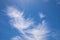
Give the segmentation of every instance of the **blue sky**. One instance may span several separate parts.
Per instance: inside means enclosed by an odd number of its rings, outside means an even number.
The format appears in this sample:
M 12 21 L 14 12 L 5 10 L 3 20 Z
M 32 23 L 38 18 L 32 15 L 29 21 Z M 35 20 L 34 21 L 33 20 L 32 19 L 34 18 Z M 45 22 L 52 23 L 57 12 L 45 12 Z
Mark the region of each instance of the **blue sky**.
M 60 40 L 60 0 L 0 0 L 0 40 Z

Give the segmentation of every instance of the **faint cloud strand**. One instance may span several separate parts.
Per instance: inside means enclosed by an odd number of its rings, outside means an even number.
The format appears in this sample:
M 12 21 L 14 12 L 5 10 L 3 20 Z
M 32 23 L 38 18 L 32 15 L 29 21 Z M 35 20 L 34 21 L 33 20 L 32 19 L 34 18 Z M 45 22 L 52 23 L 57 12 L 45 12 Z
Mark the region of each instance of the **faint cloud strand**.
M 60 5 L 60 0 L 56 0 L 56 4 Z
M 44 18 L 45 16 L 43 13 L 39 13 L 40 19 Z
M 20 36 L 16 36 L 16 37 L 11 38 L 11 40 L 22 40 Z
M 42 23 L 37 24 L 39 25 L 34 25 L 34 21 L 33 20 L 29 18 L 25 19 L 23 14 L 24 13 L 20 11 L 13 7 L 8 7 L 7 10 L 7 15 L 11 18 L 10 23 L 11 25 L 15 27 L 18 31 L 22 33 L 25 38 L 25 40 L 47 40 L 47 38 L 46 38 L 49 32 L 49 30 L 47 28 L 47 24 L 44 19 L 43 21 L 42 19 Z M 26 29 L 31 26 L 33 26 L 33 24 L 35 28 L 36 26 L 36 28 L 25 30 L 23 29 Z M 41 13 L 40 16 L 40 18 L 44 18 L 45 17 L 44 14 Z M 21 37 L 16 36 L 18 37 L 13 37 L 12 40 L 16 39 L 17 40 Z M 30 37 L 29 35 L 28 37 L 26 33 L 33 35 Z M 22 40 L 21 38 L 20 40 Z

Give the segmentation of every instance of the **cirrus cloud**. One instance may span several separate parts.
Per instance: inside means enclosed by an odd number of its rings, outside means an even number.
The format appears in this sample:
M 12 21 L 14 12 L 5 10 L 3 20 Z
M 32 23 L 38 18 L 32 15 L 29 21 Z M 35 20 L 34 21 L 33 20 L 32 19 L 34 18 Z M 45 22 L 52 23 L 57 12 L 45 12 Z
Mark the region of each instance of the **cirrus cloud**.
M 7 15 L 11 18 L 10 23 L 13 27 L 16 28 L 19 32 L 21 32 L 25 38 L 25 40 L 47 40 L 47 38 L 46 37 L 48 36 L 48 33 L 51 32 L 47 29 L 47 23 L 45 22 L 45 20 L 42 20 L 42 23 L 40 23 L 37 25 L 34 24 L 34 21 L 31 19 L 30 18 L 25 19 L 23 14 L 23 12 L 20 11 L 13 7 L 9 7 L 7 8 Z M 17 36 L 17 37 L 13 37 L 12 40 L 19 40 L 20 37 Z M 45 17 L 44 14 L 42 14 L 42 13 L 40 14 L 40 18 L 44 18 Z M 29 27 L 33 26 L 34 28 L 33 29 L 28 29 Z M 31 34 L 32 36 L 29 36 L 27 34 Z M 24 29 L 27 29 L 27 30 L 24 30 Z M 22 40 L 21 38 L 20 40 Z M 26 33 L 28 33 L 26 34 Z

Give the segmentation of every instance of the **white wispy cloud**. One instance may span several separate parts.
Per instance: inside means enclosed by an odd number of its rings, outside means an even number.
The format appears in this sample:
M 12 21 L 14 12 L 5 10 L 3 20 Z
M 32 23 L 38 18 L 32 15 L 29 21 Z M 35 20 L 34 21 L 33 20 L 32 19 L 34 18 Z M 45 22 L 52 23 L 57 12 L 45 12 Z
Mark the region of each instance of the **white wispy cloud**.
M 45 36 L 46 38 L 48 35 L 47 34 L 51 31 L 48 31 L 47 27 L 46 29 L 47 25 L 45 22 L 45 20 L 43 20 L 41 24 L 35 25 L 37 28 L 34 28 L 30 30 L 26 30 L 26 32 L 32 34 L 33 36 L 33 38 L 31 39 L 38 40 L 46 40 Z
M 12 40 L 22 40 L 20 36 L 16 36 L 12 38 L 10 39 Z
M 45 16 L 43 13 L 39 13 L 40 19 L 44 18 Z
M 44 19 L 43 21 L 42 19 L 42 23 L 37 24 L 39 25 L 34 25 L 34 21 L 33 20 L 29 18 L 25 19 L 23 14 L 24 13 L 20 11 L 13 7 L 8 7 L 7 10 L 7 15 L 11 18 L 10 23 L 13 27 L 15 27 L 18 31 L 22 33 L 25 38 L 25 40 L 46 40 L 47 35 L 48 37 L 49 30 L 47 28 L 47 24 Z M 45 15 L 41 13 L 40 16 L 41 19 L 45 17 Z M 17 40 L 21 37 L 14 37 L 11 39 L 15 40 L 13 39 Z M 27 28 L 30 27 L 31 26 L 36 27 L 32 29 L 28 29 Z M 28 37 L 26 33 L 33 35 L 30 37 L 29 35 Z M 27 29 L 26 31 L 23 29 Z M 20 40 L 21 40 L 21 39 L 20 38 Z
M 18 29 L 25 29 L 32 25 L 34 23 L 31 18 L 31 21 L 29 18 L 27 19 L 24 18 L 23 13 L 24 12 L 21 12 L 16 9 L 12 7 L 10 7 L 7 9 L 8 11 L 7 15 L 12 19 L 11 22 L 12 25 Z

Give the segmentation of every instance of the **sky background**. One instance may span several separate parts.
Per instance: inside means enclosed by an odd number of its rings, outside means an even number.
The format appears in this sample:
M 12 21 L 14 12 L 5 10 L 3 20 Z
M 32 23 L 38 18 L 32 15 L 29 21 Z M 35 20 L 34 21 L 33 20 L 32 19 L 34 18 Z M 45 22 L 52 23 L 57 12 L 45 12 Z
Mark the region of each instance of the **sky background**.
M 60 40 L 60 0 L 0 0 L 0 40 Z M 23 33 L 25 33 L 25 35 L 26 35 L 26 33 L 25 32 L 26 30 L 29 30 L 29 29 L 31 30 L 31 29 L 34 29 L 34 28 L 36 29 L 35 27 L 40 27 L 39 24 L 42 25 L 44 27 L 40 28 L 41 30 L 40 30 L 40 33 L 42 33 L 43 36 L 43 33 L 45 33 L 45 34 L 48 35 L 46 38 L 45 35 L 43 37 L 39 39 L 39 38 L 37 38 L 35 39 L 35 38 L 32 38 L 32 39 L 27 38 L 27 36 L 24 36 L 21 31 L 23 31 Z M 49 31 L 49 33 L 46 34 L 45 32 L 45 30 L 43 30 L 45 27 L 46 24 L 45 23 L 44 20 L 46 21 L 47 24 L 47 27 L 46 28 L 48 28 L 48 30 L 47 31 Z M 17 23 L 14 25 L 14 23 Z M 29 28 L 26 28 L 26 27 L 29 27 Z M 41 32 L 41 31 L 44 31 L 44 32 Z M 30 31 L 29 32 L 32 34 Z M 21 25 L 20 23 L 22 23 Z M 29 34 L 27 34 L 28 36 Z M 22 21 L 20 22 L 20 21 Z M 25 29 L 24 28 L 25 27 Z M 37 28 L 37 29 L 39 29 Z M 20 29 L 22 29 L 20 30 Z M 27 32 L 28 33 L 28 31 Z M 11 21 L 12 20 L 12 21 Z M 44 25 L 44 26 L 43 25 Z M 25 27 L 26 26 L 26 27 Z M 24 30 L 25 30 L 25 31 Z M 33 34 L 34 35 L 34 34 Z M 36 34 L 35 34 L 36 35 Z M 41 36 L 40 36 L 41 37 Z M 26 38 L 25 37 L 26 37 Z M 42 39 L 43 38 L 43 39 Z

